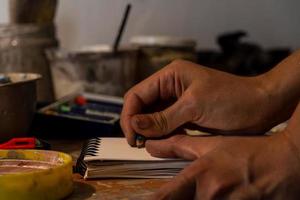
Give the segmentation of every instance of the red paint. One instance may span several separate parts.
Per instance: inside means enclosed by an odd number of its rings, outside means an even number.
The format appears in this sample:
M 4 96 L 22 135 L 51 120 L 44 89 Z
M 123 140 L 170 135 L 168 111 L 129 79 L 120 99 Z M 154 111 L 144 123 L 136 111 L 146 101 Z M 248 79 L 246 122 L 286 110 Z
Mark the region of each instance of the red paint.
M 79 96 L 75 98 L 75 103 L 78 105 L 82 106 L 86 104 L 87 104 L 87 102 L 86 98 L 82 96 Z

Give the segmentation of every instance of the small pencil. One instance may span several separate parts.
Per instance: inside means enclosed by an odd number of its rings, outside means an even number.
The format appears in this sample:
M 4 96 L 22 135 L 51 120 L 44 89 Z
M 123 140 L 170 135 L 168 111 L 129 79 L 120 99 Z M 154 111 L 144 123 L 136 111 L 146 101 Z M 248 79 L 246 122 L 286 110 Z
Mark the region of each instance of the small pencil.
M 145 137 L 141 135 L 137 134 L 136 135 L 136 146 L 139 148 L 143 148 L 145 145 Z

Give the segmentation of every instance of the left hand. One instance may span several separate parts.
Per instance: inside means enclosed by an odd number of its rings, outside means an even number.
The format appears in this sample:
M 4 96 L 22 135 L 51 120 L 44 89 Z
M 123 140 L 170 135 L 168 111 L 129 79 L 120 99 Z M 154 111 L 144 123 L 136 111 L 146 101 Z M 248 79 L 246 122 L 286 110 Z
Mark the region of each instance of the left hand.
M 287 133 L 283 132 L 272 136 L 240 137 L 219 136 L 205 137 L 194 137 L 183 135 L 176 135 L 164 140 L 148 140 L 146 143 L 146 149 L 152 155 L 158 157 L 178 157 L 194 161 L 188 166 L 171 181 L 154 194 L 153 199 L 157 200 L 164 199 L 199 199 L 203 200 L 210 199 L 274 199 L 299 199 L 300 193 L 300 162 L 298 152 L 288 139 Z
M 291 113 L 295 106 L 293 102 L 287 105 L 277 102 L 284 102 L 279 98 L 275 98 L 273 90 L 270 89 L 273 82 L 265 75 L 254 77 L 241 77 L 202 66 L 186 61 L 176 60 L 132 88 L 127 92 L 124 98 L 124 104 L 120 121 L 122 129 L 130 145 L 135 147 L 135 133 L 140 134 L 148 138 L 158 138 L 164 136 L 169 136 L 178 128 L 183 126 L 192 124 L 198 129 L 199 127 L 209 129 L 215 133 L 252 135 L 262 133 L 268 130 L 278 123 L 290 116 Z

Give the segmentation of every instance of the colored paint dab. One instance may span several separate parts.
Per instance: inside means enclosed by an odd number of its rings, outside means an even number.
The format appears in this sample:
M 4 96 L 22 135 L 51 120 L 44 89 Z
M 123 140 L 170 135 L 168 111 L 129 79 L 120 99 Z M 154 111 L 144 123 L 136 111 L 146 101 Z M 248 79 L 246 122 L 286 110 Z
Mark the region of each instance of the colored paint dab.
M 67 105 L 61 105 L 59 109 L 61 111 L 59 112 L 65 113 L 69 113 L 71 111 L 71 107 Z
M 87 103 L 87 101 L 85 97 L 81 96 L 77 96 L 75 99 L 75 103 L 80 106 L 86 105 Z

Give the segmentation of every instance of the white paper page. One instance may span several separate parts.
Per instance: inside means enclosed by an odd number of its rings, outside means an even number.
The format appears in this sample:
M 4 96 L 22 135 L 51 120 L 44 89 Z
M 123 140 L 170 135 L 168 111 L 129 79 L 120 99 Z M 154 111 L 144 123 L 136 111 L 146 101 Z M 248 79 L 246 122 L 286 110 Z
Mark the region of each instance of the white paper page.
M 111 161 L 115 160 L 122 161 L 122 160 L 129 161 L 154 161 L 171 160 L 169 159 L 165 159 L 157 158 L 152 156 L 147 152 L 145 148 L 137 148 L 129 146 L 125 138 L 100 138 L 101 142 L 97 149 L 98 149 L 97 155 L 95 156 L 85 156 L 84 161 L 105 160 L 111 160 Z

